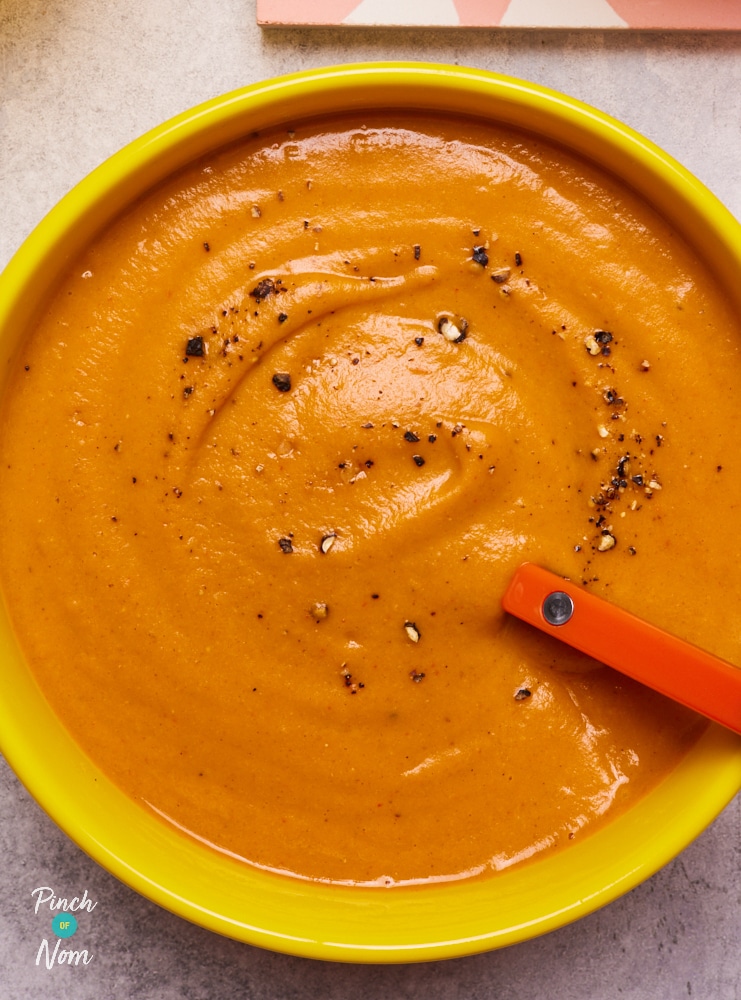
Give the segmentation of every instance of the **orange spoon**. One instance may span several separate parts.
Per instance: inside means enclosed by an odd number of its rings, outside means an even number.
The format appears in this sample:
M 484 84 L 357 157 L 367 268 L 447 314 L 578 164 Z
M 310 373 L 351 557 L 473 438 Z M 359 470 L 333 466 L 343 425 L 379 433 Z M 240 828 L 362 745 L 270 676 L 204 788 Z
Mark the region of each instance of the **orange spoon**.
M 538 566 L 526 562 L 516 571 L 502 600 L 504 610 L 644 684 L 741 734 L 741 669 L 691 644 L 676 637 L 587 591 L 583 588 Z

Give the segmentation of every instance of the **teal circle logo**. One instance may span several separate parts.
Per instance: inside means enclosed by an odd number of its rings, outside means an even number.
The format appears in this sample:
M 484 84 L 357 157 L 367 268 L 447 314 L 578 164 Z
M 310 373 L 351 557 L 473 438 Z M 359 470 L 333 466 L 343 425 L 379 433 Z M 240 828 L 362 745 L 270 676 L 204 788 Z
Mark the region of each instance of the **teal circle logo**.
M 78 927 L 77 919 L 72 914 L 66 913 L 59 913 L 52 919 L 52 929 L 55 935 L 61 938 L 69 938 L 75 933 Z

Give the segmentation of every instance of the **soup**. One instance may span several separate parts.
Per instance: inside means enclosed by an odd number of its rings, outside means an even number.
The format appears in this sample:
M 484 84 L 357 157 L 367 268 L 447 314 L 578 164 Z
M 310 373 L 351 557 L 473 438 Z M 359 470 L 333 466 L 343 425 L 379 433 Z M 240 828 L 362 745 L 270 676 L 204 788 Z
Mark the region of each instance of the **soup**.
M 739 485 L 734 396 L 741 377 L 737 319 L 708 270 L 664 221 L 616 180 L 553 146 L 488 124 L 396 114 L 317 122 L 247 140 L 174 177 L 114 224 L 76 261 L 18 357 L 2 415 L 2 576 L 6 600 L 38 683 L 80 746 L 127 794 L 187 835 L 256 866 L 303 878 L 382 886 L 490 875 L 584 837 L 638 800 L 677 764 L 705 726 L 695 715 L 502 614 L 499 600 L 515 568 L 526 560 L 540 563 L 729 660 L 738 659 L 737 640 L 722 595 L 740 584 L 726 517 Z

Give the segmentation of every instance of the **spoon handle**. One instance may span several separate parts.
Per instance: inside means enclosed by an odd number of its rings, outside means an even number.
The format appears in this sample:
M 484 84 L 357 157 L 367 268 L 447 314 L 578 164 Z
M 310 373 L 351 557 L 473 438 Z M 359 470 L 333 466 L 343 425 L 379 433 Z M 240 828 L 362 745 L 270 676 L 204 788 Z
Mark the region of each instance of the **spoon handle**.
M 502 600 L 504 610 L 600 661 L 740 734 L 741 730 L 741 669 L 639 618 L 569 581 L 533 564 L 525 563 L 517 569 Z

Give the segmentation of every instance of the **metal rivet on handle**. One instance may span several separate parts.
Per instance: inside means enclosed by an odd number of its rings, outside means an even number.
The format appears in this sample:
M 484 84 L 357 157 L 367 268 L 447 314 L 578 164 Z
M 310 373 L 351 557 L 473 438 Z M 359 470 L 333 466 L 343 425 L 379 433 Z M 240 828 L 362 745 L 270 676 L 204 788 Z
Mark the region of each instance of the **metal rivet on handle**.
M 559 626 L 565 624 L 570 620 L 574 612 L 574 603 L 571 597 L 566 593 L 562 591 L 556 591 L 551 593 L 544 599 L 542 607 L 542 612 L 545 619 L 550 625 Z

